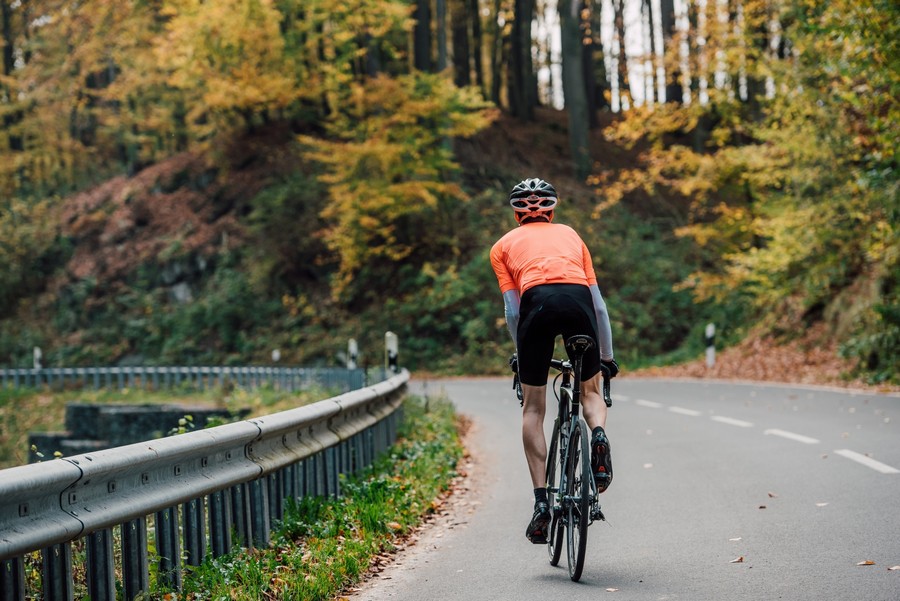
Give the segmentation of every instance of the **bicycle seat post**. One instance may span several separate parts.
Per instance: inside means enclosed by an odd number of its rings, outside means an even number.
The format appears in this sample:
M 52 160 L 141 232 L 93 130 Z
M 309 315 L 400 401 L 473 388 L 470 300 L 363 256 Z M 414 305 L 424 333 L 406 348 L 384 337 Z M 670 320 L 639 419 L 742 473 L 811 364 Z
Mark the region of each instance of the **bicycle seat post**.
M 594 346 L 594 341 L 592 337 L 587 335 L 574 335 L 567 339 L 565 345 L 574 367 L 573 400 L 573 409 L 577 412 L 580 406 L 581 388 L 581 378 L 583 359 L 584 354 Z

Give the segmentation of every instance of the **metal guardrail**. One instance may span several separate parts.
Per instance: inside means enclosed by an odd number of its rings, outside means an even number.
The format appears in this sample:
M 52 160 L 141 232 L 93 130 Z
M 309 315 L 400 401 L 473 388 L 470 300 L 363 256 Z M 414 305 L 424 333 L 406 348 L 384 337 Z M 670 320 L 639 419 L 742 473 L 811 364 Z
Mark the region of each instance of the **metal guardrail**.
M 271 367 L 179 366 L 137 367 L 90 367 L 68 368 L 24 368 L 0 369 L 0 388 L 38 388 L 45 386 L 60 388 L 75 387 L 99 389 L 104 388 L 137 388 L 158 390 L 184 387 L 201 390 L 222 386 L 229 382 L 243 388 L 254 388 L 267 385 L 286 391 L 302 390 L 313 385 L 342 390 L 355 390 L 365 385 L 366 371 L 360 368 Z
M 121 596 L 130 601 L 148 590 L 149 576 L 148 516 L 152 516 L 155 530 L 154 553 L 158 585 L 176 590 L 181 586 L 182 562 L 198 566 L 210 552 L 214 558 L 228 553 L 236 546 L 263 546 L 269 543 L 271 521 L 282 519 L 288 498 L 339 494 L 339 474 L 352 473 L 369 464 L 396 439 L 400 405 L 410 374 L 404 371 L 378 384 L 277 414 L 179 435 L 0 471 L 0 600 L 24 601 L 29 593 L 25 589 L 25 555 L 40 550 L 42 566 L 41 597 L 46 601 L 73 600 L 73 541 L 84 541 L 87 594 L 94 601 L 116 600 L 116 574 L 121 575 Z M 121 554 L 118 560 L 114 553 L 114 528 L 119 528 Z

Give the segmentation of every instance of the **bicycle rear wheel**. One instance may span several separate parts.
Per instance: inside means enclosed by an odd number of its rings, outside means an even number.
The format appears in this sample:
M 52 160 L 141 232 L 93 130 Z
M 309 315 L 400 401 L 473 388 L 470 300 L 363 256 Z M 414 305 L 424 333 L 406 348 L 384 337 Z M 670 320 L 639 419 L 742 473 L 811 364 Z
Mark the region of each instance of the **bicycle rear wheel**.
M 573 431 L 568 445 L 566 462 L 567 532 L 567 555 L 570 580 L 576 581 L 580 579 L 584 565 L 587 537 L 587 529 L 590 522 L 591 500 L 591 481 L 593 477 L 590 465 L 589 436 L 587 426 L 584 420 L 580 419 L 577 427 Z
M 561 555 L 563 541 L 562 533 L 564 522 L 562 518 L 562 512 L 560 488 L 561 475 L 562 471 L 559 458 L 560 434 L 560 425 L 557 418 L 553 431 L 548 451 L 546 466 L 546 483 L 552 516 L 547 540 L 550 565 L 557 566 Z

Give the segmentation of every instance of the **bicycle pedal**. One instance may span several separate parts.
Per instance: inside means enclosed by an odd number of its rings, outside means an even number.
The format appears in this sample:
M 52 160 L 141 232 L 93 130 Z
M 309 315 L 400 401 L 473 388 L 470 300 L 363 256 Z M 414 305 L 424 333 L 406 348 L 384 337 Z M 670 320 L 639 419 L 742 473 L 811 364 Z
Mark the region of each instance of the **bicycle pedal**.
M 607 521 L 600 507 L 598 506 L 592 509 L 591 516 L 592 520 L 596 520 Z

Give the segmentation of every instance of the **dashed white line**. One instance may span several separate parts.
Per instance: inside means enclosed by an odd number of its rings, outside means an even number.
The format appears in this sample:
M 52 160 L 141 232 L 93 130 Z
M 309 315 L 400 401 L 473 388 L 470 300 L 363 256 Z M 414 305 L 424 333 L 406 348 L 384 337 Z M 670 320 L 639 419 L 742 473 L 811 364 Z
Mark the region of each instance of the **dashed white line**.
M 629 401 L 631 399 L 628 396 L 619 394 L 611 394 L 611 398 L 616 401 L 625 402 Z
M 699 416 L 703 413 L 700 411 L 684 408 L 676 406 L 669 407 L 669 411 L 675 413 L 688 416 Z
M 884 474 L 896 474 L 900 473 L 900 470 L 897 469 L 873 459 L 865 455 L 846 449 L 835 450 L 836 454 L 840 455 Z
M 644 407 L 653 408 L 661 408 L 663 404 L 656 402 L 642 399 L 634 400 L 636 404 Z
M 778 429 L 768 429 L 763 432 L 764 435 L 772 435 L 807 444 L 816 444 L 820 442 L 818 439 L 795 433 Z
M 710 418 L 714 421 L 730 425 L 747 428 L 755 426 L 753 423 L 733 418 L 722 416 L 713 416 Z

